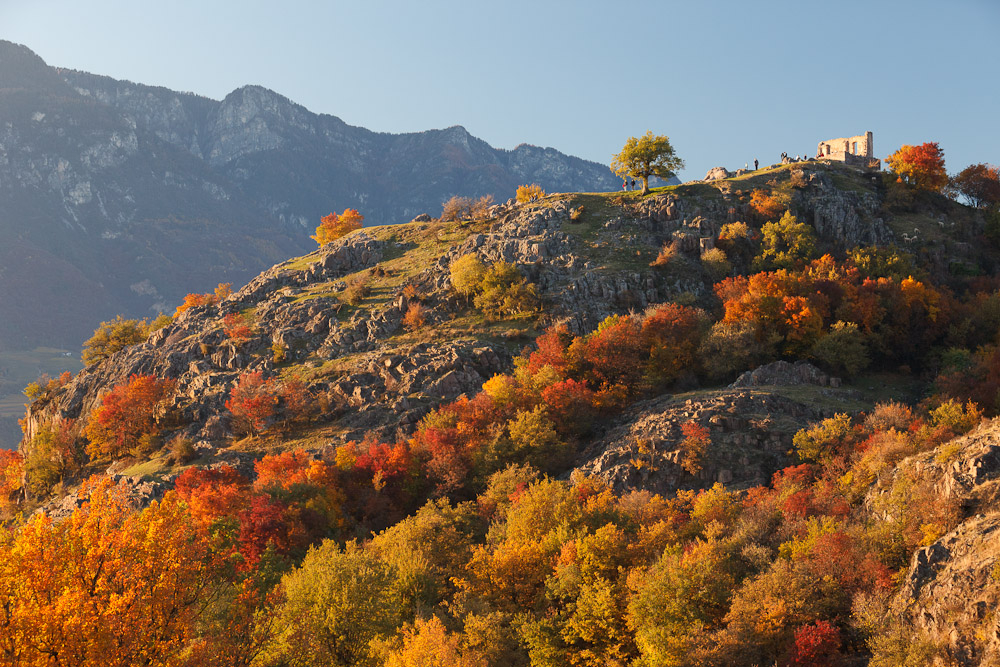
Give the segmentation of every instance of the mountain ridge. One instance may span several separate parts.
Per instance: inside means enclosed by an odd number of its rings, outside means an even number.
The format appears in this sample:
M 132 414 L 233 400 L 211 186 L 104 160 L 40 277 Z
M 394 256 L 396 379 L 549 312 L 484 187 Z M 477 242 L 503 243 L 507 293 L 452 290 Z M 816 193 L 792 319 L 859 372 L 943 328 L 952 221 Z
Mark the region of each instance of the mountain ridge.
M 321 215 L 348 207 L 359 208 L 370 224 L 400 223 L 419 213 L 435 213 L 451 195 L 507 197 L 521 182 L 540 180 L 547 189 L 609 189 L 616 182 L 607 168 L 545 149 L 496 150 L 460 128 L 396 135 L 352 127 L 332 115 L 316 114 L 275 92 L 253 84 L 238 88 L 221 100 L 47 65 L 27 47 L 0 41 L 0 105 L 8 122 L 0 133 L 0 239 L 8 249 L 26 236 L 33 252 L 52 255 L 86 276 L 86 293 L 69 282 L 64 300 L 58 296 L 60 286 L 44 278 L 29 299 L 41 306 L 87 302 L 97 320 L 64 322 L 64 328 L 42 326 L 37 312 L 26 312 L 9 298 L 1 304 L 0 348 L 22 348 L 30 340 L 72 349 L 98 324 L 117 313 L 143 317 L 178 301 L 184 293 L 209 289 L 196 267 L 207 264 L 202 248 L 228 246 L 236 251 L 213 272 L 224 281 L 242 283 L 280 257 L 307 251 L 310 233 Z M 123 244 L 126 275 L 114 277 L 96 256 Z M 159 269 L 142 263 L 143 248 L 166 241 L 172 248 Z M 0 276 L 28 270 L 23 254 L 0 263 Z

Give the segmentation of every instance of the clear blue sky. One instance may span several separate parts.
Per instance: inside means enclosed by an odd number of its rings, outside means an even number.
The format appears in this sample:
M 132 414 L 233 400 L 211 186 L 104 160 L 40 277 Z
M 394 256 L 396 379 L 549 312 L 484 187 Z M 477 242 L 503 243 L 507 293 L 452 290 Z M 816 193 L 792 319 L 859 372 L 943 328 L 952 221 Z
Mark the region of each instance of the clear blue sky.
M 882 157 L 904 143 L 940 142 L 951 173 L 975 162 L 1000 162 L 1000 0 L 879 0 L 828 2 L 769 0 L 637 0 L 623 2 L 520 0 L 493 2 L 438 0 L 268 1 L 176 0 L 153 3 L 129 0 L 0 0 L 0 37 L 26 45 L 51 64 L 220 98 L 243 84 L 265 85 L 316 112 L 332 114 L 353 125 L 393 133 L 461 125 L 496 147 L 511 148 L 523 141 L 606 163 L 628 136 L 650 131 L 668 136 L 687 165 L 682 179 L 700 178 L 716 164 L 735 168 L 758 157 L 764 165 L 776 161 L 780 152 L 812 154 L 819 140 L 874 131 L 876 154 Z

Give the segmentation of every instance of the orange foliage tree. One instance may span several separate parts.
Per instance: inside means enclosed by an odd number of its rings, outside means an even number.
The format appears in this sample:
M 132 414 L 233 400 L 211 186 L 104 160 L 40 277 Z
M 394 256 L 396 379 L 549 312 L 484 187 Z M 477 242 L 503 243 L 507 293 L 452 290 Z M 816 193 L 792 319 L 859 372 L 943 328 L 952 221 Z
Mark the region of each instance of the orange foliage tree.
M 7 514 L 14 506 L 23 486 L 24 462 L 22 455 L 18 451 L 0 449 L 0 515 Z
M 251 490 L 251 482 L 230 466 L 226 465 L 216 469 L 187 468 L 175 481 L 175 490 L 180 500 L 186 503 L 189 512 L 197 525 L 204 529 L 208 529 L 222 520 L 235 519 L 238 513 L 248 502 Z
M 122 490 L 107 478 L 84 485 L 87 501 L 67 518 L 57 522 L 39 513 L 17 530 L 0 536 L 0 598 L 4 601 L 0 615 L 0 657 L 9 665 L 81 667 L 100 664 L 114 667 L 175 665 L 176 657 L 192 636 L 194 618 L 216 567 L 207 539 L 200 536 L 174 493 L 136 513 Z
M 150 375 L 132 375 L 126 383 L 116 386 L 102 398 L 101 405 L 92 412 L 86 428 L 86 435 L 90 442 L 86 450 L 91 457 L 109 456 L 122 456 L 140 445 L 144 437 L 156 435 L 159 431 L 157 413 L 174 391 L 175 384 L 174 380 L 162 380 Z
M 777 220 L 787 208 L 779 197 L 762 189 L 756 189 L 751 192 L 750 208 L 759 216 L 762 221 L 770 221 Z
M 899 179 L 921 189 L 939 192 L 947 185 L 949 181 L 945 168 L 944 154 L 937 142 L 927 142 L 918 146 L 904 145 L 887 157 L 887 164 Z
M 321 218 L 321 223 L 316 229 L 315 234 L 311 237 L 321 246 L 340 238 L 353 231 L 362 227 L 364 218 L 357 210 L 348 208 L 344 210 L 342 214 L 331 213 Z
M 212 306 L 217 305 L 218 303 L 232 294 L 231 283 L 220 283 L 212 293 L 198 294 L 194 293 L 190 293 L 185 296 L 183 302 L 176 310 L 174 314 L 175 317 L 193 307 Z

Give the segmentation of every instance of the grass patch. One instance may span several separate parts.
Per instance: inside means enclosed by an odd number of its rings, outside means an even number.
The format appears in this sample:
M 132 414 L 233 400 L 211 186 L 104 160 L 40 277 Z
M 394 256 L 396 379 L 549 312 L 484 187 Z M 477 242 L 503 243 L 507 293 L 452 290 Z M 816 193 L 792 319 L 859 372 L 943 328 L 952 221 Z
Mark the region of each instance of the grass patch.
M 471 340 L 497 344 L 515 351 L 532 341 L 541 333 L 537 326 L 537 317 L 533 315 L 525 315 L 503 320 L 489 320 L 478 309 L 468 308 L 453 319 L 431 325 L 425 326 L 413 331 L 403 331 L 392 338 L 392 343 L 403 346 L 435 342 Z
M 900 373 L 874 372 L 859 376 L 844 386 L 860 392 L 868 403 L 874 404 L 892 401 L 913 405 L 919 402 L 924 396 L 926 385 L 919 378 L 912 375 Z
M 164 461 L 160 459 L 152 459 L 131 466 L 121 471 L 121 475 L 125 476 L 142 478 L 144 480 L 152 480 L 163 476 L 173 471 L 172 467 Z
M 774 393 L 809 406 L 817 410 L 829 412 L 841 412 L 852 414 L 869 410 L 874 403 L 855 393 L 813 385 L 774 386 Z

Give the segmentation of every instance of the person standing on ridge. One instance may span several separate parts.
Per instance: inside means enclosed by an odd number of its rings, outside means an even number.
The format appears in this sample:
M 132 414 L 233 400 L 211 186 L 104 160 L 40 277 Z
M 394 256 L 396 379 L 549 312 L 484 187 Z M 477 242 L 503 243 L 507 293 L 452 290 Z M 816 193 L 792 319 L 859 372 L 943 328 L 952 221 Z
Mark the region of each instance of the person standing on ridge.
M 754 164 L 754 170 L 755 172 L 758 168 L 758 161 L 755 157 Z

